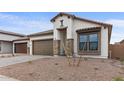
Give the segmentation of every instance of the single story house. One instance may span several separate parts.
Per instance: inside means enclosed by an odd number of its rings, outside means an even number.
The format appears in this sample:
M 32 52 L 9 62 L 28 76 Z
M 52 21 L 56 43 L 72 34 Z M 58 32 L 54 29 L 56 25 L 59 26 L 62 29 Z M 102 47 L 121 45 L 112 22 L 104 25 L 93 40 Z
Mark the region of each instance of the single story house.
M 65 47 L 67 50 L 68 48 L 71 53 L 77 55 L 75 56 L 79 56 L 81 55 L 86 57 L 101 58 L 108 58 L 109 52 L 109 46 L 111 35 L 112 29 L 112 25 L 110 24 L 99 22 L 91 20 L 78 17 L 77 16 L 65 13 L 59 13 L 59 14 L 52 18 L 51 21 L 53 24 L 53 29 L 51 30 L 40 32 L 28 35 L 24 37 L 25 36 L 21 36 L 18 38 L 13 40 L 13 53 L 26 53 L 32 55 L 48 55 L 61 56 L 65 55 Z
M 114 45 L 117 45 L 124 44 L 124 39 L 119 42 L 115 42 Z
M 124 39 L 120 41 L 120 44 L 124 44 Z

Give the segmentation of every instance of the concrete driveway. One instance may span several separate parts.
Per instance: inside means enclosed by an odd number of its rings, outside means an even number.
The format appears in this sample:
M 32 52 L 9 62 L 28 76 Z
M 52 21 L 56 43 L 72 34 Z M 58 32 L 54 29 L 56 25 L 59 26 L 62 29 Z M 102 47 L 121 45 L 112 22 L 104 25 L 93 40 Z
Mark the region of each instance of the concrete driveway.
M 2 75 L 0 75 L 0 81 L 19 81 L 19 80 L 12 78 Z
M 17 56 L 5 58 L 0 58 L 0 67 L 4 67 L 9 65 L 13 65 L 14 64 L 26 62 L 39 59 L 42 58 L 49 58 L 51 56 L 36 56 L 24 55 L 20 55 L 22 56 Z

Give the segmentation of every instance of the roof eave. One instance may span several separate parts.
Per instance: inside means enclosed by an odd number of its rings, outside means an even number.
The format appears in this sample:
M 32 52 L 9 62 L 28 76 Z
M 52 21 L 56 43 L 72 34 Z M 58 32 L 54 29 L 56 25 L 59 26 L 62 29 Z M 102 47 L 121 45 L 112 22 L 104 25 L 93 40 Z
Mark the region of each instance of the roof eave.
M 47 34 L 43 34 L 35 35 L 27 35 L 30 37 L 38 36 L 45 35 L 54 34 L 52 33 L 45 33 Z
M 39 33 L 28 35 L 28 37 L 38 36 L 45 35 L 53 34 L 53 31 L 48 32 L 44 33 L 46 32 L 44 30 L 43 33 Z
M 7 31 L 0 30 L 0 33 L 9 35 L 16 36 L 25 37 L 26 35 L 15 33 Z
M 74 15 L 69 14 L 62 12 L 59 13 L 49 21 L 53 22 L 58 16 L 64 15 L 69 16 L 74 18 L 76 16 Z
M 80 20 L 93 23 L 95 24 L 107 26 L 112 26 L 112 24 L 105 23 L 96 21 L 83 18 L 77 17 L 76 16 L 73 18 Z
M 58 16 L 65 15 L 73 17 L 72 18 L 80 20 L 89 22 L 101 25 L 108 26 L 112 26 L 112 24 L 102 23 L 104 22 L 99 22 L 92 20 L 87 19 L 78 17 L 74 15 L 65 13 L 63 12 L 61 12 L 58 14 L 49 21 L 53 22 Z

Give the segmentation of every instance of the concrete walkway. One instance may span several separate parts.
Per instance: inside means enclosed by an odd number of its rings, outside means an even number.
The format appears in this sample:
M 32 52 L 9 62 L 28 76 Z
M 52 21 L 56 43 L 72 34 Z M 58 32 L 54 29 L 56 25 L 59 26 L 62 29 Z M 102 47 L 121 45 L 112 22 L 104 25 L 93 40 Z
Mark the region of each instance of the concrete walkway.
M 11 78 L 6 76 L 0 75 L 0 81 L 19 81 L 19 80 Z
M 0 67 L 4 67 L 10 65 L 17 64 L 18 63 L 22 63 L 30 61 L 35 60 L 42 58 L 49 58 L 51 56 L 36 56 L 24 55 L 20 55 L 22 56 L 17 56 L 5 58 L 0 58 Z

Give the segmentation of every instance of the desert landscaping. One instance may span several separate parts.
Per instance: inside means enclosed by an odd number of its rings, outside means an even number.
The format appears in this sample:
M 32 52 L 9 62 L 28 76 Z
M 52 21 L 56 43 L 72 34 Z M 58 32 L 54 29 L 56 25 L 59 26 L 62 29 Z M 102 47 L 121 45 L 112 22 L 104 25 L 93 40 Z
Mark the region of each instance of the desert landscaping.
M 0 68 L 0 74 L 3 75 L 13 78 L 18 79 L 16 80 L 29 81 L 108 81 L 119 80 L 123 80 L 124 74 L 124 67 L 122 63 L 121 65 L 121 62 L 116 60 L 106 59 L 96 59 L 86 58 L 82 58 L 79 66 L 77 66 L 77 64 L 79 60 L 79 58 L 77 58 L 76 57 L 75 62 L 73 58 L 70 59 L 72 60 L 70 65 L 69 66 L 68 61 L 66 57 L 53 57 L 49 58 L 42 58 L 37 60 L 31 61 L 25 63 L 21 63 L 8 66 Z

